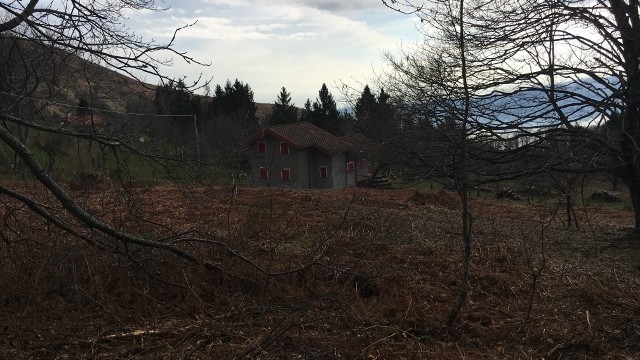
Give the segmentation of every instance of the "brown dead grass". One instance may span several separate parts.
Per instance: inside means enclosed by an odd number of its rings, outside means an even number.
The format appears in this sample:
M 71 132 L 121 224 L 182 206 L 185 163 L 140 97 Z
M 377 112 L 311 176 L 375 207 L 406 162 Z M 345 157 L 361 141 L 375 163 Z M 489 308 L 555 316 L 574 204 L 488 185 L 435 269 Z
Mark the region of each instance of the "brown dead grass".
M 634 358 L 640 351 L 639 243 L 623 237 L 633 220 L 630 213 L 596 208 L 579 211 L 581 230 L 566 229 L 561 222 L 561 212 L 548 207 L 474 199 L 474 245 L 470 295 L 454 327 L 443 326 L 459 286 L 462 259 L 456 195 L 443 191 L 423 195 L 411 190 L 291 190 L 241 188 L 235 198 L 227 187 L 182 187 L 161 185 L 127 190 L 113 188 L 74 192 L 75 197 L 87 210 L 115 226 L 146 237 L 171 241 L 182 235 L 223 241 L 256 265 L 273 272 L 296 269 L 323 255 L 314 265 L 284 276 L 266 276 L 217 245 L 184 242 L 184 248 L 219 266 L 223 272 L 211 272 L 156 250 L 130 247 L 111 254 L 90 248 L 51 226 L 5 198 L 0 198 L 4 250 L 0 255 L 3 270 L 0 276 L 0 358 L 102 357 L 107 358 L 307 358 L 420 359 L 443 358 Z M 32 184 L 14 184 L 14 188 L 56 208 L 49 194 Z M 543 264 L 543 252 L 546 262 L 534 294 L 534 305 L 528 321 L 524 321 L 532 283 L 532 273 Z M 95 238 L 115 247 L 111 239 Z

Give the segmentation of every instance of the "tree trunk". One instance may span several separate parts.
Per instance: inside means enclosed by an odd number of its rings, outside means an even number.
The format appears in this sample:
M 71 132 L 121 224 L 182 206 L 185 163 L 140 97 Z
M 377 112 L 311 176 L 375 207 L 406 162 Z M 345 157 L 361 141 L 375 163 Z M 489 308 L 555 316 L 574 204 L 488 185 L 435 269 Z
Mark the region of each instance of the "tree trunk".
M 469 185 L 468 166 L 469 162 L 468 143 L 468 127 L 470 107 L 470 97 L 469 86 L 467 80 L 467 74 L 465 45 L 464 18 L 464 0 L 460 0 L 459 7 L 459 25 L 458 44 L 460 53 L 462 78 L 464 94 L 464 107 L 461 121 L 460 144 L 460 153 L 461 153 L 459 174 L 457 174 L 456 187 L 461 197 L 462 205 L 462 237 L 464 247 L 462 283 L 456 300 L 447 319 L 447 325 L 450 326 L 454 323 L 465 301 L 468 294 L 469 286 L 470 264 L 472 251 L 472 218 L 469 206 Z
M 634 213 L 634 228 L 632 236 L 636 238 L 640 238 L 640 177 L 635 179 L 625 179 L 625 183 L 629 189 L 629 193 Z
M 572 207 L 572 202 L 571 193 L 564 194 L 566 206 L 567 226 L 568 228 L 572 228 L 572 211 L 571 213 Z

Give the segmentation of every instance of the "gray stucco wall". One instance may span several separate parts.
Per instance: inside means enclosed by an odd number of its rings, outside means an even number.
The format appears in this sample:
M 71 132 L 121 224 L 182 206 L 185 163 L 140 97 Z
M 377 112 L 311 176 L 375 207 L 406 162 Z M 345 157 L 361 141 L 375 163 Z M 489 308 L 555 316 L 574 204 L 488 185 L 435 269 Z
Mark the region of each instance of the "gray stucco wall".
M 332 157 L 332 165 L 333 171 L 331 175 L 333 182 L 333 188 L 344 188 L 349 186 L 348 179 L 348 174 L 346 170 L 346 156 L 343 152 L 342 154 L 337 154 Z M 351 186 L 355 186 L 354 182 Z
M 249 177 L 252 186 L 266 186 L 303 189 L 312 188 L 339 188 L 352 187 L 356 185 L 356 171 L 346 172 L 346 154 L 342 153 L 331 156 L 326 155 L 314 148 L 296 149 L 290 146 L 290 154 L 280 154 L 280 139 L 267 135 L 253 144 L 248 151 L 248 155 L 251 166 Z M 290 181 L 281 180 L 281 171 L 284 167 L 290 169 Z M 260 166 L 268 169 L 269 179 L 260 179 Z M 266 153 L 258 153 L 258 144 L 262 141 L 266 141 Z M 320 166 L 327 166 L 328 178 L 320 178 Z
M 255 186 L 267 186 L 304 189 L 309 187 L 309 176 L 306 170 L 307 166 L 307 149 L 296 149 L 290 146 L 289 149 L 289 154 L 280 154 L 280 140 L 272 136 L 267 136 L 253 144 L 249 150 L 249 157 L 251 166 L 250 183 Z M 264 167 L 268 169 L 269 179 L 260 179 L 260 167 Z M 290 180 L 282 180 L 281 173 L 282 169 L 290 169 Z M 258 153 L 258 144 L 262 141 L 266 142 L 266 153 Z
M 332 168 L 331 157 L 322 153 L 317 150 L 313 148 L 308 149 L 309 168 L 309 172 L 310 182 L 311 188 L 333 188 Z M 328 178 L 320 178 L 320 166 L 326 166 Z

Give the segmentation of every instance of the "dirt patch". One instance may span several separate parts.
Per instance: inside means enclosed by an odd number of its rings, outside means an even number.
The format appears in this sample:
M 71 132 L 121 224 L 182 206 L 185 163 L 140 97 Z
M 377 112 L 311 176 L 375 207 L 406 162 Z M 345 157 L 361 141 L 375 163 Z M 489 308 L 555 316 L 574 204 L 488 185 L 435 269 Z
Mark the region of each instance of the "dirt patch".
M 640 351 L 639 244 L 622 237 L 632 223 L 632 214 L 596 207 L 578 211 L 580 230 L 565 228 L 560 209 L 485 199 L 472 199 L 474 243 L 469 297 L 453 327 L 443 325 L 460 286 L 462 253 L 457 196 L 449 192 L 421 193 L 410 190 L 292 190 L 240 188 L 236 196 L 226 187 L 156 185 L 151 187 L 95 189 L 72 193 L 83 207 L 114 227 L 148 238 L 179 244 L 202 260 L 216 265 L 220 271 L 211 271 L 160 250 L 123 245 L 82 226 L 66 214 L 45 190 L 33 184 L 8 184 L 32 197 L 80 234 L 110 250 L 105 252 L 35 216 L 28 208 L 6 197 L 0 197 L 4 251 L 0 253 L 0 288 L 0 358 L 121 357 L 156 358 L 361 358 L 365 359 L 438 358 L 633 358 Z

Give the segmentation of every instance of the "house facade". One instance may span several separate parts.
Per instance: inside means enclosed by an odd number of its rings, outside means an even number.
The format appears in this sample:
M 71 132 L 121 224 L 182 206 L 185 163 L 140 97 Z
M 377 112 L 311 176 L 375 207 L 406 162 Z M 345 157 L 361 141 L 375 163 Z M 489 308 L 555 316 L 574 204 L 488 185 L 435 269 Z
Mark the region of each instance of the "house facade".
M 249 175 L 250 183 L 255 186 L 268 186 L 301 189 L 318 188 L 341 188 L 354 187 L 362 178 L 365 167 L 370 168 L 367 159 L 355 158 L 354 145 L 342 138 L 337 137 L 307 122 L 300 122 L 292 124 L 266 127 L 244 142 L 248 155 L 251 168 Z

